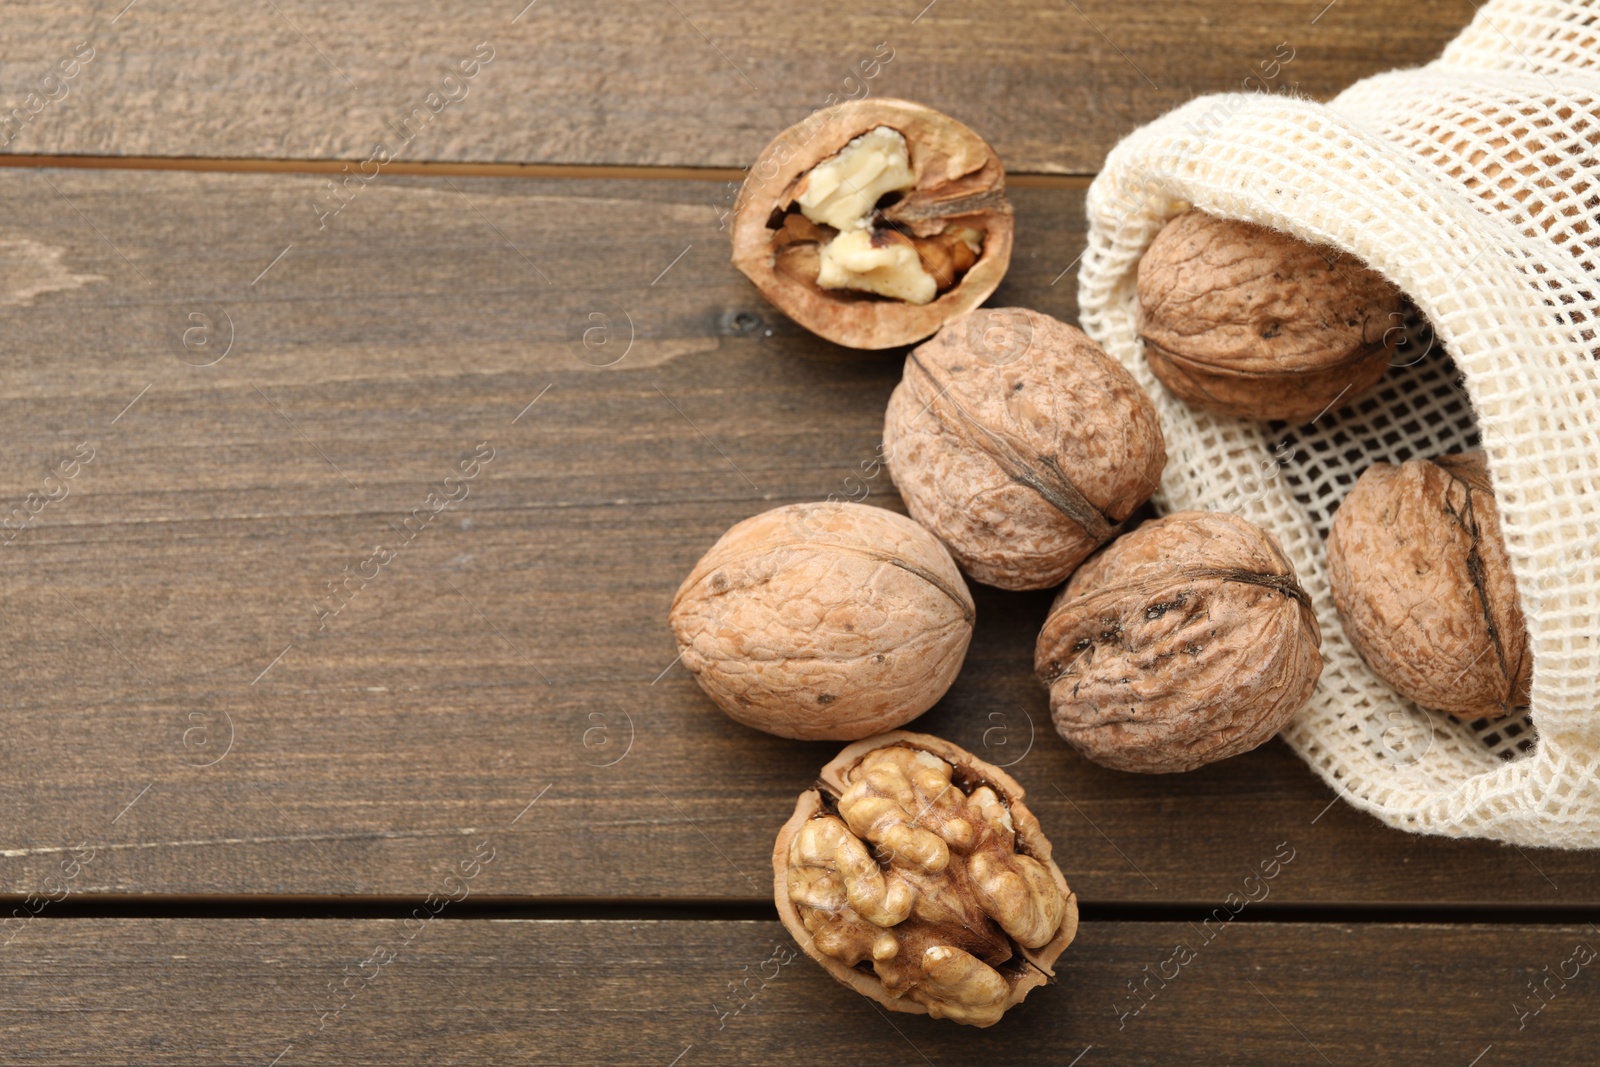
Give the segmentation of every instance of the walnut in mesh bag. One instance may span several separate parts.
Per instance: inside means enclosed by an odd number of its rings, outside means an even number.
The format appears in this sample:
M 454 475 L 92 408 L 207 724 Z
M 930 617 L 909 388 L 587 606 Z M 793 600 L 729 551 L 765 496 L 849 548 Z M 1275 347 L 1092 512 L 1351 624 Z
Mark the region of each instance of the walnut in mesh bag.
M 1402 336 L 1404 301 L 1399 291 L 1378 274 L 1332 248 L 1312 245 L 1264 226 L 1214 217 L 1193 209 L 1167 222 L 1137 266 L 1138 328 L 1152 373 L 1175 395 L 1193 407 L 1242 418 L 1304 422 L 1355 399 L 1382 378 L 1389 361 L 1389 340 Z
M 1498 512 L 1482 451 L 1368 467 L 1338 508 L 1327 545 L 1332 593 L 1346 634 L 1371 669 L 1410 701 L 1466 719 L 1503 716 L 1529 701 L 1532 661 L 1513 572 L 1500 530 Z
M 955 745 L 928 735 L 894 731 L 850 745 L 823 769 L 818 787 L 802 794 L 774 849 L 775 898 L 783 923 L 805 951 L 838 980 L 890 1009 L 986 1027 L 1053 975 L 1053 963 L 1076 935 L 1078 905 L 1035 818 L 1023 803 L 1024 791 L 1010 776 Z

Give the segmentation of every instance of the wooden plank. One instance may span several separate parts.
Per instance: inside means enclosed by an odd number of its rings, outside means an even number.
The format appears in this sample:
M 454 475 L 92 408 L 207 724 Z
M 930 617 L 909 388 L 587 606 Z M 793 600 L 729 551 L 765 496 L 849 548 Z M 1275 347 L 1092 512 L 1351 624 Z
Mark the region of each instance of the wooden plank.
M 1112 144 L 1127 132 L 1198 93 L 1263 89 L 1326 97 L 1367 74 L 1429 60 L 1472 17 L 1472 0 L 1347 0 L 1334 6 L 1295 0 L 1211 0 L 1190 4 L 1141 5 L 1092 0 L 1064 3 L 901 0 L 878 6 L 831 0 L 796 11 L 729 0 L 692 0 L 671 5 L 625 0 L 597 9 L 567 0 L 505 0 L 490 7 L 408 0 L 320 6 L 297 0 L 241 7 L 212 0 L 146 0 L 123 11 L 124 2 L 23 0 L 0 26 L 0 109 L 13 116 L 3 153 L 366 159 L 380 140 L 405 160 L 744 167 L 775 134 L 830 99 L 870 94 L 913 98 L 951 112 L 991 139 L 1010 168 L 1023 171 L 1093 173 Z M 408 134 L 394 132 L 418 107 L 429 110 Z M 473 78 L 444 84 L 463 62 Z
M 97 849 L 67 888 L 80 893 L 421 894 L 478 832 L 501 834 L 501 856 L 479 891 L 504 897 L 765 899 L 771 838 L 836 745 L 787 743 L 731 724 L 675 664 L 666 606 L 695 559 L 732 522 L 780 502 L 868 492 L 868 502 L 900 506 L 886 477 L 857 481 L 875 451 L 898 360 L 837 350 L 786 324 L 727 263 L 707 183 L 380 180 L 319 233 L 307 208 L 319 180 L 279 176 L 3 171 L 0 201 L 10 222 L 0 281 L 0 516 L 24 512 L 0 538 L 0 711 L 0 893 L 47 888 L 69 846 Z M 1106 772 L 1077 758 L 1049 731 L 1044 692 L 1030 676 L 1031 649 L 1049 597 L 977 589 L 978 631 L 965 671 L 945 701 L 918 725 L 1013 767 L 1085 901 L 1220 901 L 1282 841 L 1299 851 L 1275 901 L 1588 903 L 1600 898 L 1594 853 L 1545 853 L 1403 836 L 1343 806 L 1280 744 L 1190 775 L 1146 777 Z M 1083 246 L 1081 190 L 1021 190 L 1016 263 L 996 299 L 1073 317 L 1073 261 Z M 482 442 L 493 449 L 459 503 L 429 511 Z M 581 344 L 592 311 L 611 315 L 613 347 Z M 321 625 L 330 589 L 352 572 L 347 605 Z
M 874 1008 L 803 956 L 777 922 L 669 922 L 237 920 L 38 920 L 0 955 L 0 1061 L 11 1063 L 393 1064 L 400 1063 L 679 1064 L 956 1063 L 1113 1065 L 1170 1062 L 1175 1049 L 1196 1063 L 1447 1063 L 1451 1064 L 1588 1063 L 1599 1035 L 1593 958 L 1600 938 L 1587 926 L 1282 925 L 1241 922 L 1215 927 L 1209 944 L 1187 923 L 1087 923 L 1058 965 L 1058 977 L 987 1031 Z

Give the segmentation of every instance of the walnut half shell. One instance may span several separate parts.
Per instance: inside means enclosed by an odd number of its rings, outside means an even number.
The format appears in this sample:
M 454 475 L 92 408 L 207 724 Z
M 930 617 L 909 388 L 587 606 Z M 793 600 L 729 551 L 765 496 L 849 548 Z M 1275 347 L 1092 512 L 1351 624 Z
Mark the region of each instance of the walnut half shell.
M 854 743 L 823 768 L 818 787 L 801 795 L 773 850 L 775 900 L 783 923 L 804 950 L 838 980 L 892 1010 L 930 1015 L 980 1027 L 995 1024 L 1006 1010 L 1053 977 L 1053 964 L 1077 933 L 1077 903 L 1034 816 L 1023 803 L 1024 790 L 1013 778 L 957 746 L 930 735 L 896 731 Z
M 732 261 L 773 304 L 805 328 L 835 343 L 861 349 L 882 349 L 922 341 L 954 317 L 982 303 L 997 288 L 1009 264 L 1013 232 L 1013 212 L 1004 192 L 1004 170 L 994 150 L 978 135 L 949 116 L 921 105 L 894 99 L 867 99 L 820 110 L 778 136 L 752 165 L 738 196 L 732 226 Z

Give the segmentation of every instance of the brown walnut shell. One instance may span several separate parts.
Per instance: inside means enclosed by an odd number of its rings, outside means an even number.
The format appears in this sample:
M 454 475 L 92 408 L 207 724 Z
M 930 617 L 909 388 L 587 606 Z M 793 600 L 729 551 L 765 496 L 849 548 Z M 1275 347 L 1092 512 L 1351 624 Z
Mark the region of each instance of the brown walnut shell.
M 1332 248 L 1309 244 L 1277 230 L 1191 210 L 1170 220 L 1147 249 L 1138 267 L 1138 329 L 1151 370 L 1167 389 L 1190 406 L 1242 418 L 1306 422 L 1352 401 L 1381 379 L 1390 361 L 1389 339 L 1399 340 L 1405 304 L 1402 294 L 1382 276 Z
M 1009 589 L 1038 589 L 1057 585 L 1097 548 L 1119 533 L 1119 525 L 1155 491 L 1167 457 L 1156 411 L 1131 374 L 1078 329 L 1033 310 L 981 308 L 953 321 L 907 357 L 903 378 L 889 400 L 883 437 L 889 468 L 911 515 L 941 538 L 965 571 L 978 581 Z
M 1322 670 L 1320 630 L 1309 600 L 1275 538 L 1235 515 L 1187 510 L 1148 522 L 1115 541 L 1076 572 L 1053 604 L 1037 643 L 1035 668 L 1049 689 L 1054 723 L 1061 736 L 1092 761 L 1119 770 L 1153 773 L 1186 771 L 1255 748 L 1274 736 L 1311 695 Z
M 775 901 L 783 924 L 807 954 L 841 982 L 889 1009 L 987 1027 L 1054 975 L 1053 964 L 1074 938 L 1078 925 L 1077 900 L 1052 857 L 1052 850 L 1015 779 L 957 746 L 930 735 L 896 731 L 851 744 L 822 770 L 818 786 L 802 794 L 773 851 Z
M 804 503 L 776 508 L 736 524 L 703 556 L 677 592 L 669 617 L 686 667 L 709 696 L 734 720 L 778 736 L 808 740 L 851 740 L 900 726 L 927 710 L 945 693 L 960 669 L 973 630 L 974 601 L 954 563 L 939 541 L 909 518 L 879 508 L 851 503 Z
M 1408 700 L 1467 719 L 1501 717 L 1528 703 L 1533 664 L 1513 573 L 1503 538 L 1484 454 L 1472 452 L 1392 465 L 1381 463 L 1368 468 L 1340 504 L 1327 543 L 1332 592 L 1344 631 L 1371 669 Z
M 998 287 L 1010 262 L 1014 213 L 1004 191 L 1004 170 L 997 154 L 983 139 L 955 119 L 923 105 L 887 98 L 848 102 L 817 111 L 776 137 L 751 167 L 738 197 L 732 221 L 732 260 L 768 300 L 803 327 L 836 344 L 863 349 L 883 349 L 923 340 L 952 318 L 980 304 Z M 900 200 L 878 211 L 878 233 L 917 239 L 925 268 L 949 285 L 930 303 L 918 305 L 851 290 L 826 290 L 816 285 L 818 248 L 835 232 L 818 226 L 797 213 L 796 200 L 807 172 L 844 149 L 853 138 L 883 126 L 904 135 L 916 184 Z M 955 226 L 979 231 L 982 244 L 975 261 L 951 264 L 945 257 L 964 256 L 943 237 Z M 958 279 L 947 272 L 965 269 Z

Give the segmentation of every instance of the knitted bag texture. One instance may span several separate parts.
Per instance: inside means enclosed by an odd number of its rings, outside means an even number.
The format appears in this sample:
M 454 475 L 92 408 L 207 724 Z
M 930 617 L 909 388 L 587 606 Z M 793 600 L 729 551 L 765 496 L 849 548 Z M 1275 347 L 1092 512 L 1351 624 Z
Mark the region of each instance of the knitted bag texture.
M 1417 832 L 1565 848 L 1600 846 L 1600 156 L 1600 0 L 1491 0 L 1433 64 L 1366 78 L 1327 104 L 1267 93 L 1204 96 L 1138 130 L 1115 147 L 1088 193 L 1089 241 L 1080 272 L 1080 315 L 1084 329 L 1133 372 L 1159 407 L 1170 457 L 1156 501 L 1162 509 L 1230 510 L 1275 533 L 1318 608 L 1326 664 L 1318 690 L 1280 735 L 1342 797 L 1390 825 Z M 1139 258 L 1166 221 L 1189 208 L 1266 225 L 1334 248 L 1384 274 L 1408 295 L 1419 313 L 1403 324 L 1407 340 L 1382 382 L 1352 404 L 1302 427 L 1242 421 L 1192 410 L 1166 392 L 1149 372 L 1136 331 L 1136 270 Z M 1324 539 L 1339 501 L 1367 466 L 1477 447 L 1485 449 L 1535 659 L 1530 711 L 1508 719 L 1463 723 L 1412 706 L 1369 671 L 1343 633 L 1330 594 Z

